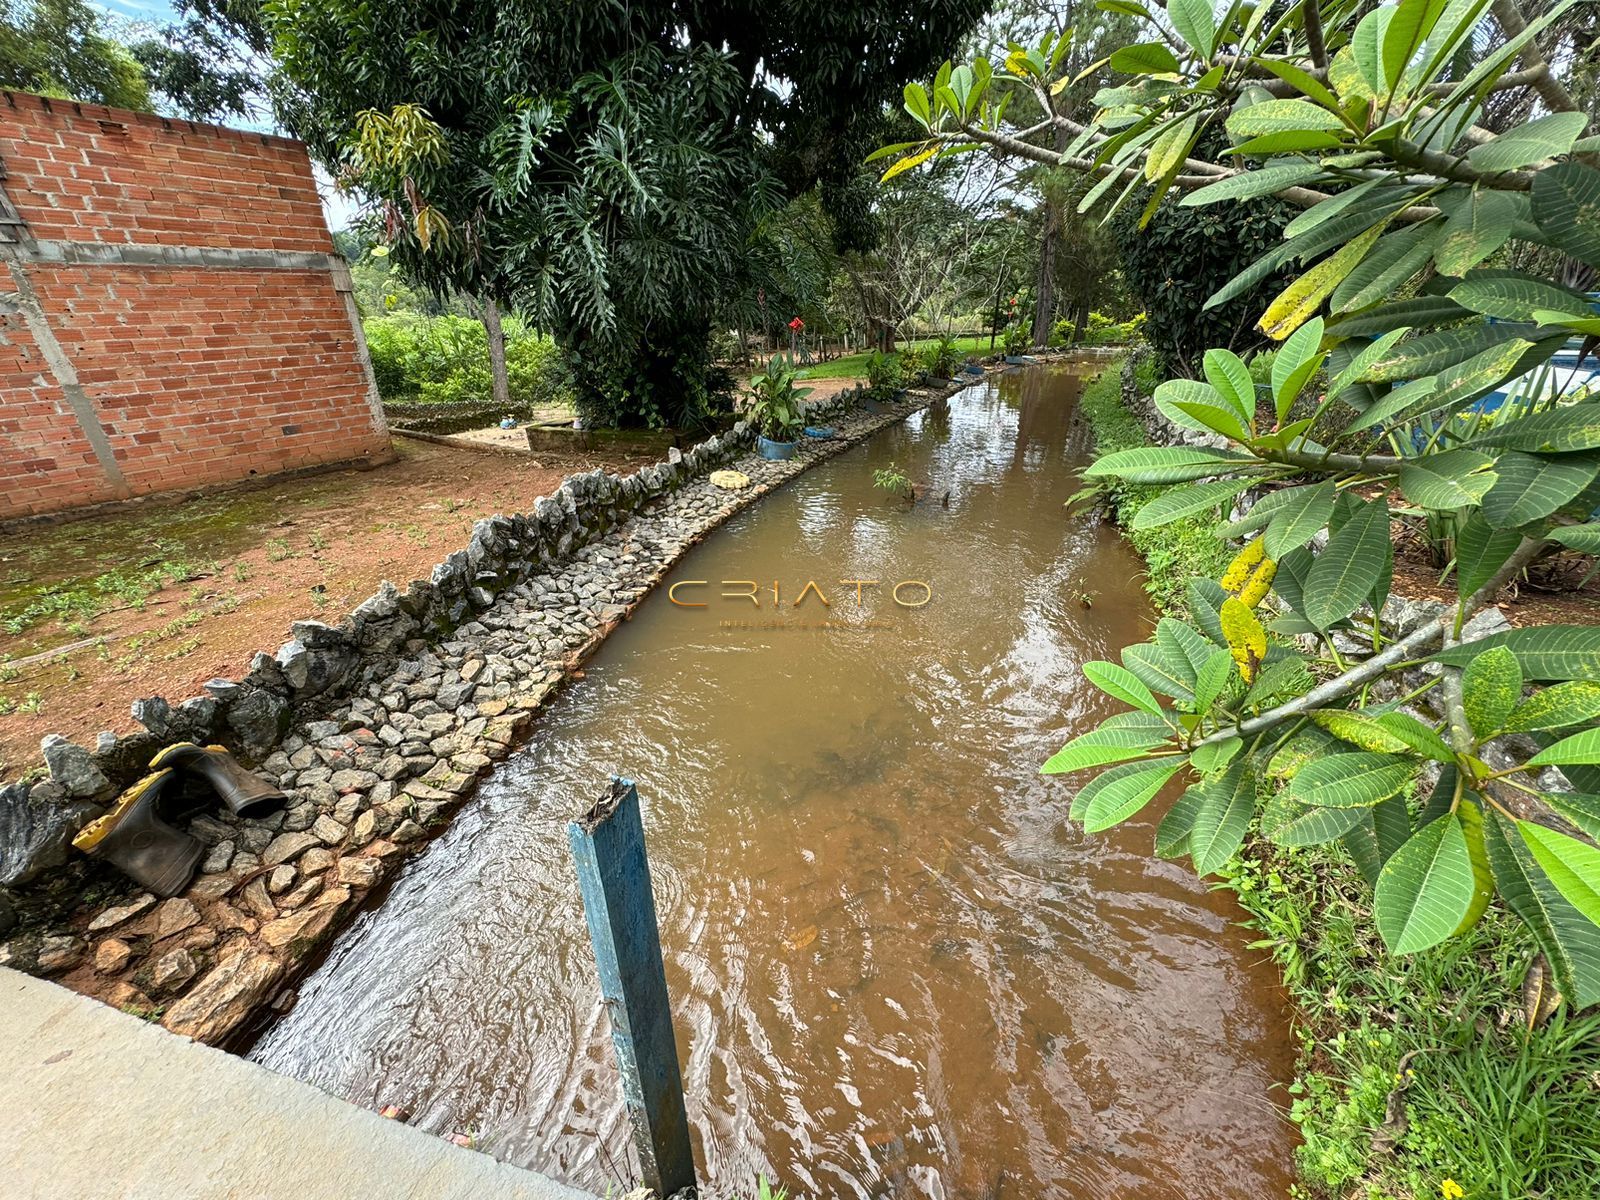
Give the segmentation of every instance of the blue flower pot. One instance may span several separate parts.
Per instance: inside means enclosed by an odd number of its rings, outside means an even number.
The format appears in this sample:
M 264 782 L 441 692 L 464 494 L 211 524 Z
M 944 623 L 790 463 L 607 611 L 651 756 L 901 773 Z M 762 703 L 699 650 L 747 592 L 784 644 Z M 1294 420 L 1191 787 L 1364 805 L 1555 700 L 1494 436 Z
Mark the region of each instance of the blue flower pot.
M 981 365 L 975 364 L 966 364 L 963 368 L 964 372 L 970 375 L 975 375 L 980 376 L 984 374 L 984 369 Z
M 778 461 L 791 459 L 798 446 L 798 442 L 780 442 L 758 435 L 758 452 L 764 459 Z
M 805 436 L 815 439 L 830 439 L 835 435 L 835 431 L 832 427 L 820 426 L 806 426 L 804 429 Z

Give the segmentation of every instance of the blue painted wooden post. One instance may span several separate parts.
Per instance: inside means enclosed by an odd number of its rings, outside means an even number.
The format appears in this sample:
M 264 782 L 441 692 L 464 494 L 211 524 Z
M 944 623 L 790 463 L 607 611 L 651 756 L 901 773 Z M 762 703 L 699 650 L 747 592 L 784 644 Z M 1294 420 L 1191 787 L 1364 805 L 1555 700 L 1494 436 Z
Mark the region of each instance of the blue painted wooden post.
M 637 791 L 633 781 L 614 777 L 608 792 L 568 828 L 601 987 L 611 1021 L 615 1050 L 645 1185 L 664 1198 L 697 1186 Z

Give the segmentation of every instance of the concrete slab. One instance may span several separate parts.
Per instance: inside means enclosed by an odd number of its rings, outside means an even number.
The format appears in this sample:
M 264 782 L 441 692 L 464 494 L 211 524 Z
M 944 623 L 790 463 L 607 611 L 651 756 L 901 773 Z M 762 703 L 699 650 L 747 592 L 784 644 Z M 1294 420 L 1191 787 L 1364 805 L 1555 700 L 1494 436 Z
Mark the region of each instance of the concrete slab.
M 357 1200 L 365 1197 L 416 1200 L 594 1200 L 592 1195 L 458 1147 L 221 1051 L 197 1043 L 45 981 L 0 968 L 0 1192 L 10 1200 Z

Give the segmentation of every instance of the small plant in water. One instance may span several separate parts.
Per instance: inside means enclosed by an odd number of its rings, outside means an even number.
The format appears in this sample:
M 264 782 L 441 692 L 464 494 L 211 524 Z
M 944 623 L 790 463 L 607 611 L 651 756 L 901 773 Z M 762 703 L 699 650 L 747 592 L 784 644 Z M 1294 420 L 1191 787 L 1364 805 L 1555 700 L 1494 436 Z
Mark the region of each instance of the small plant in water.
M 908 476 L 898 468 L 896 464 L 891 463 L 888 467 L 874 470 L 874 486 L 900 496 L 909 501 L 915 501 L 915 489 Z

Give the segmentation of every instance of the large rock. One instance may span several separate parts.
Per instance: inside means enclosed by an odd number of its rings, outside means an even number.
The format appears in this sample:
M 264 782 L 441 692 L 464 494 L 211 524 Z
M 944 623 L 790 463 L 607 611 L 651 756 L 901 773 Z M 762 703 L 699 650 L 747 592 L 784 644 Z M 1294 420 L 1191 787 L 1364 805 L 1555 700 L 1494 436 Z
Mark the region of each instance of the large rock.
M 292 716 L 290 707 L 285 699 L 274 692 L 259 687 L 242 692 L 227 709 L 227 723 L 234 732 L 247 756 L 259 760 L 277 746 L 290 726 Z
M 48 734 L 41 740 L 41 751 L 53 780 L 61 786 L 70 797 L 81 798 L 93 796 L 110 789 L 111 783 L 97 765 L 89 751 L 58 734 Z
M 217 1044 L 248 1018 L 283 974 L 284 965 L 269 955 L 241 950 L 209 972 L 184 997 L 169 1008 L 162 1023 L 168 1030 L 202 1042 Z
M 102 810 L 87 801 L 64 798 L 59 788 L 30 787 L 13 782 L 0 790 L 0 885 L 13 886 L 28 883 L 47 871 L 67 863 L 71 839 Z M 54 791 L 60 799 L 49 799 L 49 791 Z

